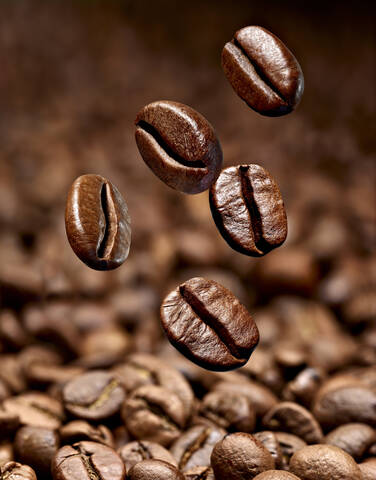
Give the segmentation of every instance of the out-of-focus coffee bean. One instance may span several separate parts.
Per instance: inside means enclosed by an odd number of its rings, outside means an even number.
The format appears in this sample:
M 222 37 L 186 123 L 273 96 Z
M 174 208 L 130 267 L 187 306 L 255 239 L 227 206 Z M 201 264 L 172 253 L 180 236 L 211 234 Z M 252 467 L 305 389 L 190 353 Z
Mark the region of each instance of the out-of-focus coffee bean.
M 374 480 L 374 479 L 376 475 L 376 458 L 371 458 L 366 460 L 358 465 L 362 475 L 362 480 Z
M 241 480 L 252 479 L 261 472 L 275 468 L 274 460 L 271 455 L 261 442 L 251 435 L 238 432 L 227 436 L 215 445 L 211 457 L 211 463 L 215 476 L 216 480 Z
M 279 470 L 269 470 L 267 471 L 262 473 L 253 478 L 256 480 L 301 480 L 297 476 L 289 472 L 287 472 Z
M 376 430 L 367 425 L 359 423 L 349 423 L 336 428 L 326 435 L 325 440 L 326 444 L 337 446 L 352 456 L 355 460 L 359 461 L 368 449 L 376 440 Z
M 223 160 L 222 151 L 218 139 L 212 126 L 204 117 L 192 108 L 177 102 L 165 101 L 157 101 L 146 106 L 139 112 L 135 121 L 136 127 L 136 141 L 141 155 L 145 162 L 156 175 L 169 186 L 177 190 L 191 194 L 199 193 L 209 188 L 219 174 Z
M 323 439 L 322 429 L 316 420 L 309 411 L 300 405 L 292 402 L 281 402 L 274 407 L 267 413 L 263 419 L 263 424 L 268 428 L 275 430 L 283 430 L 298 436 L 308 443 L 320 443 Z
M 15 453 L 18 460 L 32 467 L 38 475 L 49 475 L 50 472 L 52 459 L 59 447 L 59 438 L 57 433 L 53 430 L 41 427 L 25 426 L 18 430 L 14 441 Z
M 25 332 L 22 327 L 19 321 L 15 315 L 12 311 L 4 311 L 0 313 L 0 339 L 9 347 L 13 350 L 20 350 L 28 344 L 30 340 Z
M 36 388 L 42 388 L 50 385 L 54 383 L 64 384 L 73 378 L 83 373 L 83 369 L 75 366 L 53 365 L 43 363 L 33 362 L 25 372 L 26 379 L 31 387 Z
M 214 473 L 211 467 L 195 467 L 183 473 L 186 480 L 215 480 L 214 475 Z
M 192 427 L 185 432 L 175 441 L 170 450 L 178 464 L 178 468 L 184 472 L 188 471 L 196 467 L 210 467 L 210 457 L 215 444 L 221 440 L 225 435 L 225 431 L 221 429 L 213 427 L 200 425 Z
M 131 469 L 135 465 L 140 462 L 153 459 L 158 460 L 162 460 L 176 467 L 177 467 L 177 463 L 171 453 L 163 447 L 157 443 L 143 440 L 145 441 L 135 441 L 128 443 L 118 450 L 118 452 L 125 464 L 127 471 Z
M 16 413 L 5 410 L 1 405 L 0 408 L 0 439 L 6 438 L 13 435 L 16 431 L 20 424 L 20 420 L 18 414 Z
M 34 471 L 31 467 L 12 461 L 7 463 L 6 463 L 0 467 L 0 471 L 1 477 L 7 480 L 37 480 L 37 477 Z
M 119 267 L 126 259 L 129 253 L 131 236 L 130 219 L 127 206 L 118 189 L 110 182 L 100 175 L 88 174 L 80 177 L 75 180 L 68 194 L 65 216 L 66 233 L 70 244 L 74 252 L 85 264 L 96 270 L 109 270 Z
M 264 28 L 257 26 L 249 26 L 241 29 L 236 32 L 233 39 L 224 46 L 222 53 L 222 66 L 228 80 L 235 91 L 250 107 L 262 115 L 271 116 L 280 116 L 291 112 L 299 104 L 304 88 L 304 80 L 301 68 L 295 57 L 280 39 Z
M 125 424 L 130 433 L 138 440 L 147 440 L 159 443 L 163 446 L 169 446 L 172 442 L 178 438 L 185 423 L 187 418 L 184 406 L 179 397 L 173 392 L 162 387 L 151 385 L 146 385 L 133 391 L 132 393 L 125 401 L 122 408 L 122 417 Z
M 23 392 L 26 388 L 26 381 L 21 368 L 20 359 L 19 355 L 8 354 L 10 355 L 0 355 L 0 362 L 1 366 L 0 373 L 0 378 L 11 391 L 11 392 L 16 394 Z
M 308 367 L 300 372 L 294 379 L 287 383 L 282 393 L 284 400 L 300 403 L 306 407 L 309 408 L 316 393 L 317 392 L 324 377 L 324 373 L 321 369 Z
M 293 455 L 290 462 L 290 470 L 302 480 L 362 480 L 362 475 L 358 466 L 352 457 L 338 447 L 326 445 L 311 445 L 303 448 Z
M 13 447 L 12 443 L 8 442 L 6 443 L 0 443 L 0 467 L 6 463 L 14 460 L 14 454 Z
M 295 452 L 306 446 L 306 442 L 297 436 L 289 433 L 283 432 L 274 432 L 279 444 L 282 454 L 282 464 L 281 468 L 285 470 L 289 470 L 289 463 L 292 456 Z
M 268 431 L 261 431 L 253 434 L 253 436 L 263 444 L 267 449 L 270 453 L 274 460 L 276 468 L 281 468 L 282 464 L 282 451 L 278 440 L 274 432 Z
M 114 439 L 112 433 L 106 426 L 102 425 L 93 426 L 86 421 L 80 420 L 74 420 L 62 426 L 59 431 L 61 441 L 62 445 L 67 444 L 71 444 L 85 440 L 104 444 L 114 449 Z

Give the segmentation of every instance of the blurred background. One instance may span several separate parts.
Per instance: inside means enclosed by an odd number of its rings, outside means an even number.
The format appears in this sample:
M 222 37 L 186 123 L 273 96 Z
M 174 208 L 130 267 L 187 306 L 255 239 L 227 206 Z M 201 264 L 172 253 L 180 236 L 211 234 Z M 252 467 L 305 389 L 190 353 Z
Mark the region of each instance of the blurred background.
M 22 325 L 29 337 L 57 338 L 65 345 L 68 360 L 80 356 L 92 359 L 84 365 L 103 366 L 106 352 L 118 356 L 133 350 L 175 355 L 171 348 L 154 340 L 162 337 L 157 313 L 162 297 L 180 281 L 193 276 L 206 276 L 227 285 L 253 312 L 262 334 L 258 360 L 251 363 L 251 375 L 279 390 L 276 365 L 281 359 L 261 356 L 283 340 L 314 355 L 309 361 L 299 356 L 297 362 L 317 364 L 331 371 L 346 365 L 368 365 L 376 363 L 375 286 L 375 181 L 374 130 L 375 85 L 374 2 L 220 1 L 76 1 L 2 0 L 0 4 L 0 142 L 0 300 L 4 313 L 11 309 L 14 325 Z M 248 258 L 231 250 L 217 231 L 210 214 L 207 192 L 191 197 L 169 189 L 144 165 L 134 142 L 134 117 L 145 104 L 158 99 L 176 100 L 196 108 L 213 124 L 221 141 L 226 166 L 241 163 L 259 163 L 269 170 L 281 187 L 289 220 L 289 235 L 285 245 L 261 259 Z M 297 57 L 305 76 L 305 93 L 297 111 L 283 118 L 264 118 L 248 108 L 233 92 L 220 67 L 221 49 L 237 29 L 250 24 L 265 26 L 284 41 Z M 64 207 L 68 189 L 78 174 L 99 173 L 117 185 L 129 206 L 133 228 L 131 253 L 124 265 L 114 272 L 94 272 L 81 263 L 71 251 L 64 232 Z M 13 335 L 1 328 L 0 349 L 6 352 L 21 348 Z M 44 309 L 44 320 L 31 314 L 33 309 Z

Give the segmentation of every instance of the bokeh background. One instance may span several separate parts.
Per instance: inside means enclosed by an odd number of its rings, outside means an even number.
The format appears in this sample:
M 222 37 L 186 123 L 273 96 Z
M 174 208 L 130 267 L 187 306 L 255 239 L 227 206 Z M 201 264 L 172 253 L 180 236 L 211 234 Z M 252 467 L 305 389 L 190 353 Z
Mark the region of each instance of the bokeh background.
M 70 331 L 83 341 L 70 351 L 89 356 L 106 349 L 120 354 L 134 350 L 173 355 L 172 348 L 154 340 L 162 337 L 157 313 L 163 295 L 181 280 L 194 276 L 208 276 L 228 286 L 254 313 L 262 334 L 259 362 L 254 361 L 251 374 L 277 389 L 273 368 L 263 368 L 276 360 L 261 355 L 283 339 L 313 351 L 314 361 L 331 371 L 346 365 L 368 365 L 376 362 L 375 289 L 375 188 L 374 123 L 375 91 L 374 2 L 222 1 L 77 1 L 1 0 L 0 5 L 0 299 L 3 309 L 12 308 L 29 334 L 38 336 L 43 328 L 28 317 L 29 306 L 46 309 L 50 327 L 56 325 L 55 337 Z M 176 100 L 194 107 L 211 121 L 221 141 L 226 166 L 241 163 L 260 163 L 279 181 L 288 214 L 289 236 L 284 246 L 261 259 L 248 258 L 231 250 L 218 234 L 210 215 L 207 192 L 192 197 L 171 190 L 152 174 L 140 158 L 134 140 L 134 117 L 145 104 L 158 99 Z M 220 67 L 220 52 L 235 30 L 250 24 L 260 24 L 279 36 L 297 56 L 305 76 L 305 93 L 297 111 L 283 118 L 264 118 L 251 110 L 234 94 Z M 69 248 L 64 229 L 64 208 L 67 191 L 75 178 L 84 173 L 100 173 L 117 185 L 128 203 L 133 226 L 131 254 L 123 266 L 114 272 L 94 272 L 81 263 Z M 9 351 L 9 335 L 3 332 L 0 350 Z M 97 359 L 92 365 L 106 364 Z

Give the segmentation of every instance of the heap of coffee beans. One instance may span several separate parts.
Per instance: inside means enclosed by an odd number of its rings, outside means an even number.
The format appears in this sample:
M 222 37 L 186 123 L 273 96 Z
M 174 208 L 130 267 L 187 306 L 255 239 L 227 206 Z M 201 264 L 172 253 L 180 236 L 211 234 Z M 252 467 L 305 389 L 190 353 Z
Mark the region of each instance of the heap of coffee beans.
M 130 245 L 130 221 L 126 203 L 115 186 L 101 175 L 83 175 L 74 182 L 66 205 L 66 229 L 72 249 L 85 264 L 96 270 L 113 270 L 104 274 L 65 266 L 59 235 L 49 238 L 40 233 L 46 267 L 41 278 L 36 270 L 24 265 L 0 272 L 0 291 L 5 308 L 0 314 L 0 480 L 374 480 L 376 476 L 376 332 L 370 306 L 375 297 L 374 261 L 353 255 L 338 262 L 338 250 L 354 233 L 354 228 L 333 238 L 336 222 L 325 217 L 314 233 L 306 216 L 313 203 L 308 191 L 303 191 L 305 206 L 296 223 L 303 240 L 266 256 L 264 263 L 251 268 L 240 255 L 233 257 L 231 249 L 207 241 L 203 231 L 185 238 L 174 232 L 180 242 L 169 242 L 170 235 L 153 237 L 155 253 L 128 259 L 123 269 L 115 269 L 127 259 Z M 238 252 L 260 257 L 284 242 L 287 232 L 286 217 L 279 189 L 271 175 L 260 165 L 244 164 L 222 170 L 222 152 L 212 126 L 200 115 L 185 105 L 164 101 L 146 106 L 137 117 L 136 139 L 146 164 L 169 186 L 189 194 L 208 189 L 213 218 L 225 241 Z M 258 26 L 240 30 L 223 52 L 224 70 L 236 92 L 253 108 L 266 116 L 286 114 L 296 106 L 302 94 L 303 78 L 295 58 L 276 37 Z M 167 337 L 183 356 L 176 352 L 161 335 L 156 318 L 162 293 L 168 292 L 159 311 Z M 252 297 L 258 328 L 244 305 Z M 306 248 L 309 241 L 317 250 Z M 10 250 L 6 255 L 18 257 Z M 246 362 L 257 345 L 250 362 Z

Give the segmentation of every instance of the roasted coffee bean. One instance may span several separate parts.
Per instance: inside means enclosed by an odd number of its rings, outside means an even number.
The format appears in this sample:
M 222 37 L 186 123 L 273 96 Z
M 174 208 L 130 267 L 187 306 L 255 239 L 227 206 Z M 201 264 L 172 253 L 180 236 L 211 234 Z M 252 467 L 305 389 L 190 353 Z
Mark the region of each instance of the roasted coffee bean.
M 370 458 L 363 462 L 358 465 L 361 471 L 362 475 L 362 480 L 374 480 L 376 477 L 376 458 Z
M 259 335 L 257 327 L 248 311 L 231 292 L 216 282 L 198 277 L 189 280 L 182 284 L 169 294 L 164 300 L 161 307 L 161 315 L 162 325 L 170 341 L 180 352 L 199 365 L 210 370 L 226 371 L 245 365 L 259 340 Z
M 211 467 L 195 467 L 183 473 L 186 480 L 215 480 L 214 475 L 214 473 Z
M 210 457 L 215 444 L 221 440 L 225 434 L 224 430 L 212 427 L 199 425 L 199 426 L 191 427 L 178 438 L 172 446 L 170 450 L 178 464 L 178 468 L 184 472 L 188 471 L 196 467 L 210 467 Z
M 141 462 L 134 465 L 128 473 L 129 480 L 184 480 L 184 475 L 174 466 L 164 461 L 160 460 L 145 460 Z
M 248 399 L 244 396 L 222 392 L 211 392 L 204 397 L 198 414 L 211 421 L 218 426 L 225 429 L 230 432 L 235 431 L 239 431 L 249 433 L 253 431 L 255 424 L 255 413 Z
M 320 389 L 316 396 L 313 406 L 313 414 L 323 427 L 327 429 L 333 428 L 346 423 L 358 422 L 368 424 L 376 428 L 376 389 L 367 387 L 362 385 L 345 385 L 343 386 L 326 392 Z
M 225 45 L 222 54 L 222 66 L 228 80 L 235 91 L 250 107 L 259 113 L 271 117 L 284 115 L 291 112 L 298 104 L 302 96 L 304 88 L 304 80 L 302 71 L 299 64 L 294 56 L 286 46 L 274 35 L 262 27 L 254 26 L 248 26 L 236 32 L 233 39 Z
M 106 426 L 102 425 L 94 426 L 83 420 L 75 420 L 66 424 L 60 428 L 59 432 L 62 444 L 72 444 L 80 441 L 85 440 L 101 443 L 114 449 L 114 439 L 112 433 Z
M 17 429 L 19 427 L 20 421 L 19 415 L 14 411 L 10 411 L 0 406 L 0 439 L 6 438 L 14 433 Z
M 254 437 L 261 442 L 270 453 L 274 460 L 276 468 L 280 468 L 283 464 L 282 457 L 282 451 L 280 447 L 279 441 L 274 432 L 268 431 L 263 431 L 252 434 Z
M 126 473 L 124 464 L 118 454 L 112 449 L 102 444 L 88 441 L 83 441 L 70 446 L 65 446 L 58 450 L 52 462 L 52 474 L 54 480 L 124 480 Z
M 359 423 L 350 423 L 336 428 L 326 435 L 325 440 L 325 444 L 333 445 L 338 447 L 345 451 L 356 460 L 359 461 L 368 449 L 376 440 L 376 431 L 371 427 L 367 425 Z
M 16 316 L 13 312 L 9 310 L 10 311 L 4 311 L 0 313 L 0 338 L 10 349 L 15 350 L 19 350 L 24 347 L 28 344 L 30 340 L 25 332 Z
M 37 392 L 29 392 L 18 396 L 8 398 L 3 403 L 3 407 L 6 412 L 18 416 L 21 424 L 52 429 L 58 429 L 64 419 L 64 412 L 61 403 L 57 400 L 45 394 Z
M 285 241 L 287 234 L 287 219 L 281 194 L 276 182 L 264 168 L 254 164 L 229 167 L 224 169 L 210 190 L 209 200 L 213 218 L 222 236 L 233 249 L 247 255 L 259 257 L 279 246 Z
M 194 395 L 191 386 L 181 373 L 166 362 L 152 355 L 141 353 L 128 355 L 126 362 L 115 367 L 113 371 L 120 382 L 125 388 L 127 392 L 131 392 L 137 388 L 144 385 L 156 385 L 166 388 L 176 394 L 180 399 L 184 405 L 187 417 L 191 415 L 194 401 Z
M 45 428 L 30 426 L 25 426 L 18 430 L 14 441 L 15 451 L 17 460 L 28 465 L 33 468 L 38 475 L 49 475 L 51 467 L 52 460 L 59 447 L 59 438 L 57 433 L 53 430 Z
M 148 385 L 136 389 L 125 401 L 122 408 L 122 417 L 127 428 L 134 437 L 139 440 L 149 440 L 160 444 L 163 446 L 169 446 L 172 442 L 178 438 L 186 421 L 186 416 L 184 407 L 179 397 L 172 392 L 164 388 L 153 385 Z
M 1 466 L 8 462 L 13 461 L 14 459 L 14 454 L 13 447 L 12 443 L 7 442 L 9 443 L 1 443 L 0 446 L 0 472 L 1 470 Z
M 105 371 L 98 370 L 83 374 L 73 379 L 65 385 L 63 392 L 63 399 L 65 408 L 73 415 L 82 419 L 99 421 L 111 417 L 119 411 L 125 397 L 125 393 L 123 388 L 115 376 Z
M 0 476 L 1 480 L 37 480 L 37 476 L 32 468 L 26 465 L 12 461 L 7 463 L 0 467 Z
M 323 369 L 308 367 L 300 372 L 296 377 L 287 384 L 283 390 L 282 395 L 285 400 L 298 402 L 309 408 L 314 397 L 323 379 L 324 375 Z
M 283 432 L 275 432 L 275 435 L 279 443 L 282 455 L 282 468 L 285 470 L 289 470 L 289 466 L 290 460 L 293 454 L 307 445 L 306 442 L 297 436 L 289 433 Z
M 281 402 L 271 409 L 266 415 L 263 420 L 263 424 L 268 428 L 275 430 L 283 430 L 298 436 L 308 443 L 320 443 L 323 439 L 323 434 L 320 426 L 316 420 L 309 411 L 300 405 L 292 402 Z
M 268 450 L 252 435 L 244 433 L 235 433 L 228 435 L 214 447 L 211 457 L 211 463 L 215 476 L 215 480 L 245 480 L 252 479 L 261 472 L 275 468 L 274 460 Z
M 188 106 L 176 102 L 166 101 L 158 101 L 145 106 L 139 113 L 135 121 L 136 125 L 136 141 L 141 155 L 148 166 L 157 176 L 169 186 L 177 190 L 191 194 L 199 193 L 209 188 L 218 176 L 222 165 L 222 151 L 218 139 L 212 126 L 203 116 Z
M 291 473 L 285 471 L 279 470 L 269 470 L 267 471 L 262 473 L 253 478 L 255 479 L 253 480 L 300 480 L 297 476 Z
M 77 178 L 70 189 L 67 200 L 65 215 L 65 223 L 68 240 L 75 254 L 86 264 L 95 270 L 109 270 L 119 267 L 125 260 L 129 254 L 131 236 L 130 219 L 127 206 L 118 189 L 110 182 L 100 175 L 88 174 Z
M 127 471 L 131 469 L 136 464 L 145 460 L 161 460 L 177 467 L 177 463 L 171 453 L 163 447 L 155 442 L 143 441 L 135 441 L 128 443 L 118 450 L 118 452 L 125 464 Z
M 25 372 L 25 376 L 30 386 L 41 389 L 52 384 L 64 384 L 72 379 L 83 373 L 83 368 L 78 366 L 56 365 L 44 364 L 46 363 L 33 362 Z
M 362 476 L 359 468 L 352 457 L 338 447 L 326 445 L 311 445 L 305 447 L 294 454 L 291 459 L 290 464 L 290 471 L 296 475 L 302 480 L 362 480 Z

